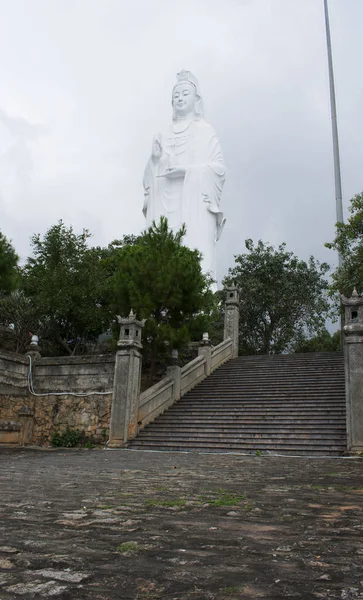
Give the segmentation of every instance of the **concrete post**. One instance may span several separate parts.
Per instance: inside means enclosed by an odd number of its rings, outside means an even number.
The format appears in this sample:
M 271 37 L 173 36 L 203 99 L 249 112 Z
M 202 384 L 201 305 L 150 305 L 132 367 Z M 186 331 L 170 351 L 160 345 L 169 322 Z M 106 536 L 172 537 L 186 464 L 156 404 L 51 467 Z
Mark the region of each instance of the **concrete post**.
M 225 288 L 227 293 L 225 308 L 224 333 L 224 340 L 231 338 L 233 343 L 232 350 L 233 356 L 234 358 L 238 356 L 239 342 L 239 294 L 236 286 Z
M 345 338 L 344 350 L 346 393 L 347 425 L 348 451 L 352 453 L 359 453 L 363 451 L 363 297 L 360 297 L 355 289 L 350 300 L 341 295 L 342 304 L 345 308 L 345 325 L 343 329 Z
M 204 356 L 206 360 L 205 367 L 205 375 L 208 376 L 211 374 L 211 356 L 212 352 L 211 343 L 209 339 L 209 337 L 207 333 L 206 332 L 203 336 L 202 344 L 198 349 L 198 356 Z
M 172 351 L 172 364 L 167 367 L 166 376 L 174 380 L 174 402 L 178 401 L 181 396 L 181 368 L 179 365 L 179 355 L 178 350 L 174 349 Z
M 173 378 L 174 382 L 174 400 L 175 402 L 179 400 L 181 396 L 181 367 L 175 364 L 176 365 L 171 365 L 167 367 L 167 377 Z
M 142 351 L 142 331 L 145 321 L 138 321 L 131 310 L 129 317 L 125 318 L 117 317 L 121 326 L 118 344 L 119 349 L 116 354 L 114 382 L 110 424 L 109 447 L 124 447 L 128 440 L 134 438 L 138 431 L 137 416 L 138 412 L 141 381 Z

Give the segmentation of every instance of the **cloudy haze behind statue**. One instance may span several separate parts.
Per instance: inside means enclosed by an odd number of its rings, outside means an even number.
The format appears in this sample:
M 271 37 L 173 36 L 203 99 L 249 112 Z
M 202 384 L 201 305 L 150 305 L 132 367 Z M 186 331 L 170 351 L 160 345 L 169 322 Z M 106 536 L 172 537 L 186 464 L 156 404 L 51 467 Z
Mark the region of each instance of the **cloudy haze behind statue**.
M 146 225 L 141 210 L 143 191 L 140 176 L 148 159 L 152 135 L 170 125 L 170 94 L 177 73 L 183 65 L 198 76 L 206 102 L 205 118 L 218 133 L 229 175 L 223 191 L 222 208 L 228 219 L 218 247 L 218 272 L 221 277 L 232 263 L 234 254 L 244 251 L 243 241 L 247 236 L 277 244 L 284 240 L 303 259 L 311 254 L 333 263 L 335 255 L 322 247 L 324 242 L 332 239 L 335 216 L 334 187 L 329 97 L 323 7 L 323 0 L 238 0 L 171 3 L 164 0 L 125 2 L 82 0 L 59 2 L 0 0 L 1 99 L 0 104 L 0 229 L 11 238 L 23 258 L 28 252 L 30 234 L 43 231 L 61 218 L 78 230 L 85 226 L 95 233 L 93 243 L 104 244 L 127 233 L 137 233 Z M 352 195 L 363 190 L 361 161 L 363 154 L 363 83 L 361 74 L 363 3 L 356 0 L 329 0 L 330 5 L 345 205 Z

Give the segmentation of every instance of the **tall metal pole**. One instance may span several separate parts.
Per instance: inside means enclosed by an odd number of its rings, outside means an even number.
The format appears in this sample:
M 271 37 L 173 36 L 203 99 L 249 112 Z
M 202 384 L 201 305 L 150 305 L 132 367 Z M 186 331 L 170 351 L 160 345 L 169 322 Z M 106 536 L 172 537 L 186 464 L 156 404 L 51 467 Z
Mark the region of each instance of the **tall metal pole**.
M 334 163 L 335 183 L 336 205 L 336 218 L 337 222 L 343 222 L 342 188 L 339 146 L 336 105 L 335 90 L 333 66 L 331 41 L 329 17 L 328 6 L 328 0 L 324 0 L 327 46 L 328 55 L 329 75 L 330 91 L 331 111 L 332 125 L 333 145 Z M 342 257 L 339 252 L 338 258 L 340 267 L 342 264 Z

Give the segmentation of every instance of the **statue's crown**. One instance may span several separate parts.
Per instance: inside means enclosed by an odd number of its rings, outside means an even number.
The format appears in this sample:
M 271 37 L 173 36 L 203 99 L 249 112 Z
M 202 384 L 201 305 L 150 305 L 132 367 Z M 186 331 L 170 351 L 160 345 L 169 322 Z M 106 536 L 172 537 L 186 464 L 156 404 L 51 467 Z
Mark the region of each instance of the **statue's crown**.
M 177 81 L 176 85 L 183 82 L 187 82 L 193 85 L 196 89 L 198 92 L 199 85 L 198 87 L 198 82 L 196 78 L 190 71 L 183 70 L 178 73 L 177 74 Z

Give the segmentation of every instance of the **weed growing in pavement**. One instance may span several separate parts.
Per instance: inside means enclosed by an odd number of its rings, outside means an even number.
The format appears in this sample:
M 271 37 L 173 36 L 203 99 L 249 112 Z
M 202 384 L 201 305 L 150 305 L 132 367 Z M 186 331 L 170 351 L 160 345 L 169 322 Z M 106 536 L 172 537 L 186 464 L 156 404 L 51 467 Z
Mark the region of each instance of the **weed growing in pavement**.
M 226 587 L 221 589 L 220 591 L 225 594 L 229 594 L 228 595 L 236 593 L 239 591 L 239 587 L 237 586 L 228 586 Z
M 161 596 L 157 593 L 153 591 L 141 591 L 136 593 L 135 600 L 161 600 Z
M 173 507 L 180 507 L 185 506 L 186 500 L 184 499 L 164 500 L 156 499 L 149 499 L 145 500 L 145 505 L 150 507 L 152 506 Z
M 130 555 L 134 555 L 141 551 L 145 550 L 145 548 L 141 546 L 136 542 L 135 542 L 129 541 L 131 542 L 126 542 L 122 543 L 117 547 L 117 551 L 122 554 Z

